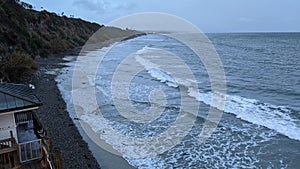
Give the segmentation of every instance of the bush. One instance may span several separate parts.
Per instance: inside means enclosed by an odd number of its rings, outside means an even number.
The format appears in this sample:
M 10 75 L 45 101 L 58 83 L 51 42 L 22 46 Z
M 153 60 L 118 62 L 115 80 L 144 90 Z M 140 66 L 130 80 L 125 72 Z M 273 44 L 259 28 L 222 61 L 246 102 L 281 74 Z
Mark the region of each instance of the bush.
M 14 82 L 18 82 L 30 79 L 32 74 L 33 74 L 36 69 L 35 61 L 31 58 L 31 56 L 23 52 L 17 52 L 15 51 L 9 55 L 5 60 L 1 61 L 0 66 L 0 77 L 1 81 Z

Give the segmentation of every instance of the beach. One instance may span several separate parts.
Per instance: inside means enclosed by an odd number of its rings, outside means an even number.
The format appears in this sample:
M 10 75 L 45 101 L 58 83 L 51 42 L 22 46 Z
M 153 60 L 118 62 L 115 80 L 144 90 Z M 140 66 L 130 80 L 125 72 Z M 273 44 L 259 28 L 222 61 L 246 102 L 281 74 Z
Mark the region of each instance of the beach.
M 280 168 L 297 168 L 299 155 L 299 106 L 297 101 L 297 83 L 293 78 L 298 76 L 292 73 L 300 70 L 294 64 L 298 64 L 295 52 L 283 49 L 287 38 L 293 44 L 299 44 L 298 34 L 260 34 L 208 34 L 217 51 L 223 63 L 227 81 L 226 105 L 218 126 L 204 144 L 197 140 L 207 119 L 210 107 L 216 106 L 211 101 L 211 88 L 209 75 L 200 59 L 188 47 L 169 37 L 162 35 L 150 34 L 114 44 L 111 48 L 103 48 L 95 50 L 89 50 L 78 59 L 74 68 L 74 62 L 67 62 L 68 67 L 63 68 L 56 80 L 71 117 L 77 117 L 91 129 L 96 132 L 97 136 L 123 154 L 129 164 L 137 168 Z M 168 101 L 161 115 L 148 123 L 133 122 L 131 116 L 124 117 L 121 113 L 128 112 L 134 108 L 140 111 L 149 111 L 149 96 L 153 90 L 158 89 L 163 92 Z M 196 80 L 187 77 L 189 73 L 181 68 L 179 80 L 175 82 L 174 78 L 178 65 L 175 60 L 170 60 L 168 51 L 163 53 L 161 49 L 173 52 L 188 65 L 195 76 L 198 83 L 196 88 L 190 84 Z M 112 85 L 127 85 L 125 71 L 131 76 L 137 65 L 141 66 L 130 81 L 129 91 L 121 98 L 130 98 L 130 103 L 116 102 L 116 93 L 127 88 Z M 79 70 L 76 75 L 80 78 L 75 81 L 85 85 L 82 88 L 96 90 L 96 102 L 88 90 L 80 91 L 70 87 L 75 70 Z M 189 105 L 199 103 L 199 111 L 185 109 L 186 116 L 181 115 L 182 99 L 189 99 Z M 192 44 L 198 44 L 194 34 L 181 34 Z M 173 125 L 178 125 L 176 133 L 160 138 L 161 134 L 172 129 Z M 100 166 L 105 161 L 112 161 L 116 164 L 120 163 L 108 156 L 109 160 L 99 159 Z M 91 148 L 96 157 L 106 157 L 102 153 Z M 72 108 L 73 104 L 82 110 L 80 114 Z M 162 144 L 167 142 L 159 140 L 173 140 L 172 144 Z M 173 141 L 181 136 L 185 136 L 178 143 Z M 97 63 L 98 69 L 94 75 L 95 65 L 90 63 Z M 279 77 L 283 79 L 274 83 L 273 79 Z M 185 121 L 179 121 L 177 117 L 184 117 Z M 189 90 L 182 94 L 181 88 Z M 272 53 L 261 48 L 272 49 Z M 103 57 L 99 65 L 96 60 Z M 118 110 L 117 106 L 122 106 L 123 110 Z M 190 129 L 186 126 L 190 124 L 194 125 Z M 148 143 L 148 138 L 156 138 Z M 161 107 L 164 103 L 155 102 Z M 276 37 L 276 40 L 270 40 L 270 37 Z M 280 42 L 274 47 L 274 41 Z M 73 100 L 69 97 L 73 91 Z M 74 102 L 77 93 L 78 102 Z M 281 56 L 290 58 L 286 61 Z M 108 168 L 125 168 L 121 167 L 105 167 Z M 165 67 L 169 65 L 177 65 L 173 67 Z M 265 62 L 271 62 L 266 67 Z M 280 64 L 287 61 L 289 64 Z M 240 40 L 246 43 L 240 44 Z M 78 66 L 78 62 L 84 64 Z M 257 82 L 264 85 L 259 86 Z M 283 72 L 277 70 L 286 70 Z
M 35 93 L 44 104 L 36 111 L 39 119 L 48 133 L 48 135 L 52 141 L 53 150 L 58 149 L 62 152 L 62 168 L 101 168 L 132 168 L 123 158 L 111 154 L 100 148 L 95 144 L 85 135 L 81 135 L 79 130 L 74 122 L 70 117 L 66 109 L 66 104 L 62 97 L 58 88 L 55 79 L 57 75 L 55 72 L 52 74 L 48 72 L 54 70 L 58 71 L 65 66 L 61 63 L 67 62 L 62 58 L 66 55 L 71 56 L 69 55 L 77 56 L 79 53 L 81 48 L 76 48 L 61 54 L 51 56 L 47 58 L 41 58 L 37 59 L 38 70 L 35 74 L 31 82 L 35 87 Z M 91 148 L 95 154 L 92 153 Z
M 75 103 L 69 97 L 73 89 L 69 87 L 73 79 L 74 57 L 78 55 L 80 48 L 71 51 L 59 56 L 38 60 L 39 70 L 32 82 L 36 87 L 36 92 L 45 105 L 39 110 L 38 115 L 53 142 L 53 147 L 59 148 L 62 152 L 64 168 L 132 168 L 130 164 L 137 168 L 282 168 L 297 168 L 299 156 L 299 105 L 297 101 L 299 84 L 294 79 L 299 69 L 298 55 L 293 51 L 287 49 L 283 50 L 288 38 L 293 48 L 298 50 L 299 34 L 273 34 L 250 34 L 210 34 L 209 37 L 217 49 L 222 60 L 227 77 L 227 84 L 226 105 L 220 121 L 214 132 L 204 144 L 197 140 L 207 116 L 210 106 L 214 106 L 210 100 L 211 93 L 208 76 L 200 59 L 192 53 L 189 48 L 164 35 L 149 34 L 115 44 L 109 49 L 109 53 L 104 52 L 109 48 L 103 48 L 109 44 L 97 46 L 99 50 L 88 49 L 86 53 L 82 53 L 81 61 L 90 61 L 105 54 L 104 58 L 99 65 L 95 80 L 82 83 L 96 88 L 97 103 L 104 118 L 99 118 L 99 114 L 93 112 L 94 108 L 87 104 L 83 104 L 84 108 L 83 115 L 77 116 L 71 106 Z M 129 56 L 135 59 L 132 63 L 136 65 L 137 62 L 144 67 L 146 71 L 141 71 L 132 79 L 129 95 L 132 105 L 142 110 L 149 109 L 148 96 L 154 89 L 159 89 L 165 93 L 169 102 L 161 116 L 150 123 L 144 124 L 134 123 L 120 115 L 110 93 L 113 79 L 120 65 Z M 181 132 L 189 131 L 188 135 L 180 134 L 171 134 L 166 138 L 172 140 L 176 135 L 185 137 L 175 146 L 160 152 L 162 143 L 153 141 L 154 145 L 142 144 L 134 138 L 149 138 L 154 136 L 153 134 L 169 130 L 171 124 L 175 124 L 180 108 L 182 98 L 189 99 L 195 103 L 200 103 L 198 113 L 187 110 L 188 123 L 194 118 L 193 127 L 188 130 L 185 121 L 177 123 Z M 164 60 L 169 55 L 157 49 L 163 49 L 172 51 L 188 64 L 195 75 L 198 85 L 199 95 L 195 95 L 194 88 L 189 85 L 192 80 L 182 79 L 175 83 L 173 79 L 168 72 L 158 68 L 148 69 L 149 65 L 161 65 L 168 64 L 170 59 Z M 79 122 L 87 123 L 93 131 L 101 131 L 98 136 L 125 156 L 128 163 L 122 158 L 106 152 L 93 143 L 84 133 L 80 127 L 76 127 Z M 187 88 L 191 91 L 181 97 L 179 86 Z M 186 38 L 195 44 L 194 34 L 185 34 Z M 145 157 L 143 153 L 152 152 L 157 151 L 157 155 Z M 270 37 L 276 37 L 276 41 L 280 42 L 275 47 Z M 91 69 L 91 67 L 81 66 L 83 71 Z M 270 53 L 259 46 L 274 50 Z M 83 95 L 80 95 L 81 100 L 88 100 Z M 185 71 L 181 71 L 183 77 L 187 77 Z M 271 62 L 267 67 L 264 62 Z M 274 83 L 274 78 L 281 79 Z M 128 64 L 129 69 L 135 67 Z M 288 59 L 282 58 L 283 54 Z M 246 43 L 240 44 L 240 40 Z M 90 73 L 85 77 L 91 77 Z M 264 86 L 257 85 L 258 82 Z M 122 83 L 121 78 L 118 83 Z M 80 76 L 82 80 L 84 75 Z M 284 62 L 288 64 L 280 64 Z

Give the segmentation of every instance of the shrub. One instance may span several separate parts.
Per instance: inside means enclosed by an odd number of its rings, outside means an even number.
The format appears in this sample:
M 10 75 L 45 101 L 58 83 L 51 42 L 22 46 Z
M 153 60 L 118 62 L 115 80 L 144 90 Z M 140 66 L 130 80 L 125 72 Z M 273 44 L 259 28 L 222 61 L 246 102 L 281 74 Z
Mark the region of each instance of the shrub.
M 18 82 L 30 79 L 32 74 L 33 74 L 36 69 L 35 61 L 31 58 L 31 56 L 23 52 L 14 51 L 14 52 L 9 55 L 5 60 L 1 61 L 0 66 L 0 77 L 1 81 L 14 82 Z

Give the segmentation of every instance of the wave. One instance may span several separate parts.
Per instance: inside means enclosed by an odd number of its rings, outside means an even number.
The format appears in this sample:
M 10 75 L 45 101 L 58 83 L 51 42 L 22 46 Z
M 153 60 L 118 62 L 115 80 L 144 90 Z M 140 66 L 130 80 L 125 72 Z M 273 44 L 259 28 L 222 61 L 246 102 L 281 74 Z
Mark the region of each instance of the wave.
M 149 68 L 148 72 L 151 76 L 156 78 L 157 79 L 161 81 L 159 82 L 163 82 L 165 83 L 169 86 L 177 88 L 178 86 L 178 85 L 175 80 L 175 79 L 172 78 L 171 75 L 159 69 L 152 69 L 154 68 L 150 69 Z
M 234 95 L 226 95 L 226 101 L 225 108 L 224 112 L 234 114 L 238 118 L 254 124 L 266 127 L 290 138 L 296 140 L 300 141 L 300 121 L 297 119 L 290 116 L 293 114 L 292 110 L 286 107 L 282 106 L 278 106 L 267 103 L 263 103 L 257 100 Z M 157 80 L 171 87 L 178 88 L 176 87 L 182 86 L 188 88 L 188 95 L 196 99 L 196 100 L 221 110 L 218 106 L 211 104 L 211 100 L 212 92 L 199 92 L 199 89 L 193 88 L 191 83 L 197 83 L 189 79 L 178 79 L 174 80 L 170 74 L 158 68 L 153 68 L 153 66 L 160 67 L 149 61 L 140 55 L 147 55 L 147 53 L 153 53 L 154 48 L 145 47 L 141 50 L 137 52 L 136 60 L 143 65 L 150 75 Z M 214 94 L 218 95 L 217 93 Z M 151 69 L 148 68 L 151 67 Z

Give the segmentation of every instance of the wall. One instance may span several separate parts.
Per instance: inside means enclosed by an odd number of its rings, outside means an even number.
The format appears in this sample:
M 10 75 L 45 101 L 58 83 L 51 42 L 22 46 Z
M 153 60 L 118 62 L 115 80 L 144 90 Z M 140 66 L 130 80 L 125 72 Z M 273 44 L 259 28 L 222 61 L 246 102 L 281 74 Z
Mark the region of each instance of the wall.
M 10 114 L 0 114 L 0 140 L 10 138 L 10 131 L 13 131 L 13 134 L 16 139 L 17 142 L 17 137 L 16 126 L 15 122 L 14 115 L 13 113 L 8 113 Z

